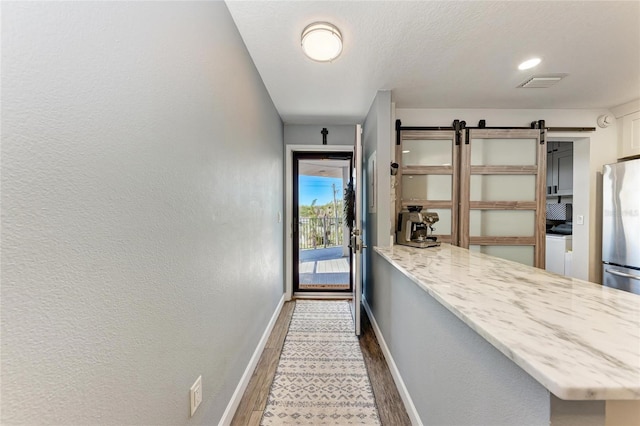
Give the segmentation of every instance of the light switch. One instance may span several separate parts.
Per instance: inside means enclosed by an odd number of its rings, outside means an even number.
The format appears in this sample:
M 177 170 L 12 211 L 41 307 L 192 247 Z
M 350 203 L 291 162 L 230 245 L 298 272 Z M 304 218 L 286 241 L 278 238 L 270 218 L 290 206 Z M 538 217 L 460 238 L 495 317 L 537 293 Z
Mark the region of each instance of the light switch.
M 579 225 L 583 225 L 584 223 L 584 216 L 582 215 L 578 215 L 576 219 L 577 219 L 576 222 Z
M 190 415 L 193 416 L 196 410 L 202 401 L 202 378 L 200 375 L 190 389 Z

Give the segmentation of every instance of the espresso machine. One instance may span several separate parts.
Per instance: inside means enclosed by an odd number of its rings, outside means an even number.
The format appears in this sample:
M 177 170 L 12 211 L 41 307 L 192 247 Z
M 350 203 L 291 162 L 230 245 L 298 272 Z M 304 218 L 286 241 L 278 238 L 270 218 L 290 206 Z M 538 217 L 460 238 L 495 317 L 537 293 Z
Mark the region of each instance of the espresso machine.
M 434 229 L 432 225 L 439 221 L 439 217 L 437 213 L 433 212 L 421 212 L 422 206 L 409 206 L 408 211 L 404 211 L 399 214 L 398 223 L 398 229 L 396 233 L 396 239 L 398 244 L 421 248 L 440 246 L 440 242 L 437 241 L 437 237 L 432 235 Z

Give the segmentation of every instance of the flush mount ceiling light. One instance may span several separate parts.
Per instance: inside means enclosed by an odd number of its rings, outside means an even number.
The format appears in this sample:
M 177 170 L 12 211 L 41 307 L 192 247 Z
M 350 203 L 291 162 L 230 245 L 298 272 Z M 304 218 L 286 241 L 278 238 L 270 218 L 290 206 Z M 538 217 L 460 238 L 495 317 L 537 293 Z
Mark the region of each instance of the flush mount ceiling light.
M 524 70 L 532 68 L 536 66 L 541 62 L 541 58 L 532 58 L 530 59 L 525 61 L 520 64 L 519 63 L 518 69 L 520 70 Z
M 324 22 L 316 22 L 307 26 L 303 31 L 301 37 L 301 45 L 304 52 L 310 59 L 320 62 L 328 62 L 332 61 L 338 57 L 342 50 L 342 37 L 338 28 L 330 23 Z

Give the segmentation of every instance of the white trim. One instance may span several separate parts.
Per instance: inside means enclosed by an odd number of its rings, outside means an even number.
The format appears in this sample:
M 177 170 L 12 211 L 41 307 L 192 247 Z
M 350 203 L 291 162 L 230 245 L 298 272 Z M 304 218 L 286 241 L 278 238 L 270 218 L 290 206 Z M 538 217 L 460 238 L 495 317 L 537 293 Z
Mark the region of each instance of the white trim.
M 257 365 L 269 337 L 274 327 L 285 301 L 285 295 L 283 294 L 251 358 L 222 416 L 217 426 L 225 426 L 230 425 L 232 420 Z
M 352 292 L 339 293 L 337 292 L 315 292 L 311 293 L 303 292 L 296 292 L 293 296 L 297 299 L 337 299 L 352 300 Z
M 631 114 L 635 112 L 640 111 L 640 99 L 636 99 L 636 100 L 629 102 L 625 104 L 610 108 L 610 110 L 616 118 L 620 118 L 626 115 Z
M 402 378 L 389 349 L 385 341 L 381 331 L 374 317 L 366 299 L 363 294 L 362 303 L 368 316 L 377 339 L 393 378 L 399 393 L 404 404 L 412 424 L 413 425 L 423 425 L 415 406 Z
M 353 146 L 345 145 L 286 145 L 285 172 L 285 300 L 290 301 L 293 295 L 292 276 L 292 253 L 293 249 L 292 234 L 292 218 L 293 214 L 292 199 L 293 185 L 292 180 L 293 152 L 323 152 L 327 151 L 334 152 L 353 152 Z

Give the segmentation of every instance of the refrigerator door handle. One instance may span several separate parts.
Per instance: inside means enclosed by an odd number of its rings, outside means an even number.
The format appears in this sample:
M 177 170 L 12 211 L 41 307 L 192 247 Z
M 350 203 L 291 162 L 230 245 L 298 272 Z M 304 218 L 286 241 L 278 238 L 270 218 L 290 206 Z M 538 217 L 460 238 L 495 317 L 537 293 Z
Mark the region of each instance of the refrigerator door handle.
M 640 281 L 640 276 L 626 273 L 613 269 L 606 269 L 605 271 L 614 275 L 615 275 Z

